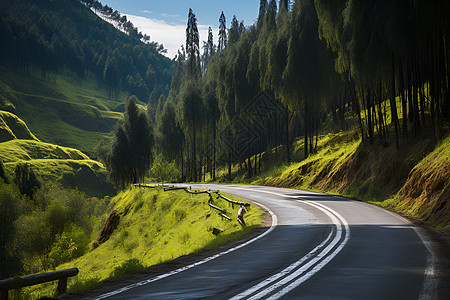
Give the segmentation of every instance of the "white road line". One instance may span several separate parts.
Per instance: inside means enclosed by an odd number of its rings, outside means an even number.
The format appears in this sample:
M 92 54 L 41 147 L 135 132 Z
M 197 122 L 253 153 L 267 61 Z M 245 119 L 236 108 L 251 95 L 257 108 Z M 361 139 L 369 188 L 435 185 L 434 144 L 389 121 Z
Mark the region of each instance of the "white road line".
M 348 241 L 350 232 L 348 224 L 344 218 L 331 209 L 321 204 L 315 203 L 311 201 L 297 201 L 314 207 L 325 213 L 333 222 L 336 227 L 336 235 L 331 243 L 324 249 L 320 253 L 316 254 L 317 250 L 323 247 L 331 237 L 331 232 L 326 240 L 298 261 L 292 264 L 280 272 L 266 279 L 260 283 L 241 293 L 230 299 L 235 300 L 242 299 L 249 296 L 259 290 L 270 284 L 270 286 L 248 299 L 254 300 L 264 298 L 269 294 L 294 280 L 296 280 L 268 299 L 278 299 L 295 288 L 318 272 L 339 253 Z M 311 257 L 315 253 L 315 257 L 299 269 L 294 272 L 291 272 L 298 267 Z M 345 228 L 345 239 L 339 244 L 339 241 L 341 240 L 343 231 L 341 221 Z M 332 252 L 329 252 L 338 244 L 340 245 Z M 314 267 L 309 272 L 305 273 L 310 267 Z M 285 278 L 278 280 L 285 275 Z M 272 191 L 268 193 L 274 194 Z
M 424 279 L 421 291 L 418 297 L 418 300 L 424 300 L 433 299 L 437 297 L 437 293 L 436 289 L 437 287 L 438 275 L 436 270 L 438 263 L 437 256 L 432 247 L 432 243 L 422 229 L 418 227 L 413 225 L 410 221 L 403 217 L 392 212 L 375 205 L 373 207 L 386 213 L 400 220 L 404 223 L 410 225 L 410 229 L 411 227 L 419 237 L 426 248 L 428 252 L 427 259 L 427 264 L 424 271 Z
M 98 296 L 93 299 L 98 300 L 110 297 L 143 285 L 160 280 L 167 277 L 174 275 L 200 265 L 227 254 L 246 246 L 262 238 L 270 233 L 277 226 L 278 222 L 277 216 L 268 208 L 261 204 L 257 203 L 262 207 L 268 211 L 271 215 L 272 219 L 272 223 L 270 228 L 262 234 L 242 244 L 235 247 L 222 252 L 195 263 L 178 269 L 140 282 L 126 286 L 117 290 Z

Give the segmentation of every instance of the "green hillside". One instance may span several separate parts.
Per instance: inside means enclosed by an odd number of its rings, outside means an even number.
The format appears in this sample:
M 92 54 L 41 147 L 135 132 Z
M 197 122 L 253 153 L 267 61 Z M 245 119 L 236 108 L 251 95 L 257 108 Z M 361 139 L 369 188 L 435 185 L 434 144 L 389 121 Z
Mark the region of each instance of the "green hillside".
M 36 73 L 25 74 L 11 71 L 0 67 L 0 84 L 5 88 L 1 96 L 0 108 L 12 111 L 25 121 L 31 131 L 35 133 L 39 139 L 48 142 L 75 148 L 89 154 L 93 154 L 93 149 L 100 140 L 109 140 L 109 133 L 116 122 L 122 117 L 123 103 L 126 99 L 126 94 L 121 94 L 120 100 L 113 100 L 109 99 L 106 91 L 97 88 L 95 80 L 85 79 L 81 82 L 67 75 L 54 75 L 53 80 L 43 79 Z
M 159 53 L 163 50 L 157 43 L 143 40 L 137 35 L 124 33 L 95 14 L 89 7 L 77 0 L 45 0 L 37 2 L 26 0 L 24 1 L 2 1 L 0 5 L 3 13 L 0 17 L 0 109 L 14 113 L 24 121 L 35 135 L 42 141 L 74 148 L 92 156 L 94 148 L 100 140 L 109 140 L 109 133 L 122 115 L 125 101 L 131 95 L 136 95 L 143 104 L 157 101 L 161 95 L 167 95 L 170 88 L 174 62 Z M 136 28 L 128 28 L 134 33 Z
M 14 178 L 14 172 L 17 165 L 26 163 L 31 166 L 36 173 L 46 182 L 54 182 L 59 183 L 68 188 L 76 188 L 87 193 L 88 195 L 95 196 L 111 195 L 114 191 L 111 185 L 106 179 L 106 168 L 100 163 L 90 159 L 87 155 L 76 149 L 56 145 L 39 141 L 34 136 L 27 128 L 26 124 L 20 119 L 12 113 L 0 111 L 0 124 L 7 124 L 6 129 L 0 131 L 0 139 L 3 140 L 9 138 L 9 140 L 0 143 L 0 159 L 4 164 L 6 173 L 10 178 Z M 13 138 L 20 137 L 21 139 Z
M 113 198 L 110 205 L 111 213 L 101 232 L 108 232 L 112 235 L 96 235 L 91 245 L 92 249 L 84 255 L 68 263 L 59 266 L 58 270 L 76 266 L 81 270 L 75 279 L 69 279 L 69 292 L 74 292 L 95 286 L 108 279 L 117 279 L 129 273 L 142 271 L 148 267 L 168 261 L 187 254 L 199 253 L 203 250 L 210 250 L 240 237 L 262 224 L 262 209 L 252 204 L 245 216 L 247 227 L 243 228 L 236 220 L 239 207 L 232 208 L 231 204 L 213 194 L 213 203 L 218 206 L 227 210 L 227 216 L 232 217 L 230 221 L 219 216 L 217 212 L 208 206 L 208 194 L 189 194 L 182 190 L 164 192 L 163 187 L 154 189 L 142 188 L 133 188 L 123 191 Z M 30 288 L 27 292 L 34 295 L 49 296 L 55 291 L 52 283 L 46 288 L 42 286 Z M 217 235 L 212 232 L 215 227 L 223 231 Z M 243 200 L 230 196 L 232 199 Z

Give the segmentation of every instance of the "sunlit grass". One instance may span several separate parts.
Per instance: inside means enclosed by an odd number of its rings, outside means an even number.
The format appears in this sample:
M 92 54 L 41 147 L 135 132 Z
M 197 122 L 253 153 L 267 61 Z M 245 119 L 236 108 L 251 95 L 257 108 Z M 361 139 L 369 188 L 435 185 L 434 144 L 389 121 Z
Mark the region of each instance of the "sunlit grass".
M 74 279 L 69 280 L 69 291 L 77 291 L 95 286 L 107 279 L 118 278 L 122 274 L 141 270 L 146 267 L 168 261 L 184 255 L 215 248 L 240 237 L 262 223 L 262 211 L 253 204 L 245 216 L 247 227 L 243 229 L 236 220 L 239 207 L 231 205 L 223 199 L 213 196 L 215 205 L 227 210 L 227 214 L 232 220 L 227 220 L 218 215 L 218 212 L 208 206 L 208 194 L 191 195 L 182 190 L 164 192 L 162 188 L 152 189 L 131 188 L 122 192 L 112 199 L 111 205 L 112 209 L 121 214 L 120 224 L 108 240 L 99 246 L 95 236 L 92 245 L 92 250 L 78 259 L 62 265 L 58 269 L 78 267 L 80 271 L 79 275 Z M 33 287 L 30 291 L 51 294 L 51 289 L 46 289 L 42 292 L 42 287 Z M 224 231 L 217 236 L 212 233 L 213 227 Z M 244 200 L 228 195 L 232 199 Z

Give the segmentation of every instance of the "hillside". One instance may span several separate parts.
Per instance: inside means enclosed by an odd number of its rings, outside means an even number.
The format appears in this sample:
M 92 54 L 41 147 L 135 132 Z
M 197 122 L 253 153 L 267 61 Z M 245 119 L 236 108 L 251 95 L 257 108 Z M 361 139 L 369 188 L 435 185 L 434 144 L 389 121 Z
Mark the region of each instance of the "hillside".
M 144 188 L 133 188 L 123 191 L 111 200 L 111 212 L 101 231 L 109 235 L 95 235 L 91 244 L 91 250 L 84 255 L 68 263 L 59 266 L 58 270 L 70 267 L 78 267 L 80 272 L 75 279 L 69 279 L 69 292 L 75 292 L 95 287 L 107 280 L 117 279 L 131 273 L 146 271 L 148 267 L 166 262 L 190 254 L 199 254 L 203 251 L 212 249 L 243 236 L 262 223 L 262 211 L 259 207 L 252 205 L 245 217 L 247 227 L 243 229 L 236 219 L 238 210 L 237 206 L 232 207 L 229 203 L 213 194 L 213 203 L 227 210 L 227 215 L 231 217 L 231 221 L 222 218 L 212 209 L 208 205 L 209 198 L 207 194 L 191 195 L 182 190 L 169 191 L 165 192 L 162 187 L 152 189 Z M 33 287 L 27 293 L 46 295 L 54 291 L 53 285 L 48 289 Z M 214 227 L 223 231 L 217 235 L 213 234 Z M 235 200 L 244 201 L 231 196 Z
M 274 166 L 269 162 L 260 174 L 253 178 L 241 178 L 241 180 L 255 184 L 311 190 L 341 195 L 373 203 L 390 208 L 421 221 L 438 229 L 450 231 L 450 208 L 449 204 L 450 172 L 450 141 L 448 137 L 442 140 L 436 145 L 432 138 L 425 137 L 402 140 L 402 146 L 398 151 L 394 145 L 371 144 L 367 140 L 363 142 L 353 130 L 321 135 L 318 142 L 317 153 L 299 162 Z M 293 145 L 294 158 L 296 152 L 302 152 L 303 145 L 301 141 L 297 141 Z M 285 155 L 285 149 L 281 148 L 279 153 L 281 157 Z M 274 153 L 266 153 L 268 160 Z
M 0 18 L 0 110 L 12 112 L 22 119 L 39 140 L 78 149 L 92 156 L 96 144 L 101 140 L 109 140 L 109 133 L 115 124 L 122 116 L 124 104 L 129 95 L 136 95 L 144 106 L 147 102 L 156 102 L 161 95 L 167 95 L 170 88 L 174 62 L 160 54 L 154 43 L 144 43 L 136 37 L 126 34 L 100 18 L 89 8 L 77 0 L 65 0 L 61 1 L 47 0 L 35 2 L 36 1 L 1 1 L 0 6 L 3 12 Z
M 154 44 L 144 43 L 135 36 L 125 34 L 100 18 L 89 8 L 77 0 L 47 0 L 39 1 L 25 0 L 23 1 L 2 1 L 0 7 L 3 13 L 0 17 L 0 63 L 11 68 L 27 72 L 34 68 L 39 69 L 43 76 L 68 69 L 75 76 L 82 79 L 89 74 L 94 74 L 102 88 L 107 88 L 109 95 L 115 95 L 118 89 L 122 89 L 132 94 L 136 94 L 142 101 L 148 102 L 150 95 L 155 102 L 161 94 L 167 94 L 170 86 L 173 62 L 159 53 Z
M 1 127 L 0 138 L 4 142 L 0 142 L 0 160 L 4 163 L 6 174 L 13 179 L 15 169 L 18 164 L 27 164 L 46 182 L 56 182 L 68 188 L 77 188 L 82 191 L 91 196 L 101 197 L 105 195 L 112 195 L 114 190 L 111 184 L 106 181 L 106 168 L 100 163 L 90 159 L 87 155 L 76 149 L 64 147 L 39 141 L 35 137 L 28 129 L 25 123 L 12 113 L 0 111 L 0 124 L 7 124 Z

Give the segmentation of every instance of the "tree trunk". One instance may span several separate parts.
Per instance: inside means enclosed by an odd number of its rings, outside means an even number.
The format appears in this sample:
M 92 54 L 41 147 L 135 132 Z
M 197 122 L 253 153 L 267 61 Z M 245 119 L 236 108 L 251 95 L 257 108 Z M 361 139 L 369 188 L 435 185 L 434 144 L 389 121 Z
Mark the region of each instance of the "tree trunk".
M 396 149 L 399 149 L 398 124 L 398 120 L 396 104 L 395 95 L 396 95 L 395 90 L 395 71 L 394 56 L 392 53 L 392 87 L 391 106 L 391 116 L 392 114 L 391 122 L 394 122 L 395 138 L 396 145 Z
M 309 113 L 308 112 L 308 107 L 305 99 L 304 101 L 304 158 L 306 159 L 308 156 L 308 118 Z

